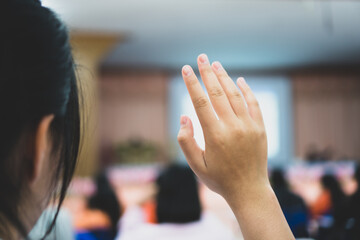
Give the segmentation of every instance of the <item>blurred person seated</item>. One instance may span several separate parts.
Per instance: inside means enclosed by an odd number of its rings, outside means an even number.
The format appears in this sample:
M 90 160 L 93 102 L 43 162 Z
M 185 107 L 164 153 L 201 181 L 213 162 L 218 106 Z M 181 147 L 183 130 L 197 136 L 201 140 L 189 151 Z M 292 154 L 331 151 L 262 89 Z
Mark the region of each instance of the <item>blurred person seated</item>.
M 232 232 L 213 215 L 207 212 L 202 213 L 198 190 L 198 183 L 193 173 L 190 168 L 177 165 L 172 165 L 163 171 L 157 180 L 158 190 L 154 209 L 155 211 L 155 217 L 149 217 L 149 214 L 138 207 L 129 208 L 124 214 L 120 222 L 121 231 L 118 235 L 117 240 L 129 240 L 152 239 L 156 240 L 169 239 L 175 240 L 179 239 L 196 240 L 202 239 L 213 240 L 223 239 L 221 240 L 235 239 Z M 149 207 L 146 207 L 148 213 Z
M 314 144 L 310 144 L 307 148 L 305 156 L 306 161 L 307 161 L 310 163 L 318 163 L 330 161 L 334 160 L 333 155 L 334 157 L 334 150 L 331 146 L 327 146 L 322 150 L 318 149 L 318 147 Z
M 311 162 L 309 163 L 317 162 L 319 161 L 321 157 L 320 158 L 320 153 L 316 145 L 314 144 L 310 144 L 307 148 L 305 156 L 306 161 Z
M 282 210 L 289 225 L 295 237 L 300 238 L 308 237 L 309 235 L 307 230 L 308 220 L 308 211 L 306 206 L 302 198 L 292 192 L 289 188 L 283 172 L 281 169 L 273 169 L 270 180 L 274 191 L 279 202 Z
M 350 196 L 345 208 L 346 218 L 347 221 L 346 226 L 346 238 L 344 239 L 351 240 L 360 239 L 360 166 L 359 164 L 356 168 L 355 172 L 354 177 L 357 183 L 357 190 Z
M 117 227 L 118 221 L 120 217 L 122 209 L 118 199 L 105 173 L 100 173 L 96 178 L 96 192 L 88 200 L 87 207 L 88 209 L 76 218 L 75 225 L 77 231 L 76 240 L 111 240 L 115 238 L 117 234 Z
M 336 177 L 330 174 L 325 174 L 320 180 L 322 188 L 322 193 L 311 208 L 313 216 L 317 219 L 319 227 L 318 230 L 317 239 L 322 240 L 334 240 L 343 239 L 345 226 L 344 209 L 346 201 L 346 196 L 342 189 L 340 184 L 336 178 Z

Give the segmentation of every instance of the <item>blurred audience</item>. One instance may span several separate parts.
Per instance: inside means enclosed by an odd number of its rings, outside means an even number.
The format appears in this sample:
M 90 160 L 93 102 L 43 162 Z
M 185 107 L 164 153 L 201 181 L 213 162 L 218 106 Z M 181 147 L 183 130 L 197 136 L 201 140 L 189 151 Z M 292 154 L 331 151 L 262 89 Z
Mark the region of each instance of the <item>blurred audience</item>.
M 187 223 L 199 221 L 201 216 L 201 207 L 198 192 L 198 186 L 195 177 L 189 168 L 174 165 L 171 166 L 162 173 L 157 180 L 158 191 L 156 199 L 157 205 L 156 209 L 157 223 Z
M 88 208 L 85 212 L 81 217 L 77 219 L 76 228 L 83 230 L 77 232 L 77 240 L 111 240 L 115 238 L 117 234 L 117 229 L 118 221 L 122 212 L 122 208 L 114 191 L 105 173 L 100 173 L 96 178 L 96 192 L 88 200 Z
M 357 183 L 357 189 L 354 194 L 350 196 L 345 208 L 344 213 L 345 211 L 347 221 L 346 226 L 346 238 L 344 239 L 351 240 L 360 239 L 360 165 L 358 165 L 355 172 L 354 177 Z
M 136 240 L 143 239 L 166 240 L 170 239 L 175 240 L 179 239 L 196 240 L 202 239 L 213 240 L 223 240 L 234 239 L 233 233 L 213 215 L 208 212 L 202 212 L 199 196 L 197 180 L 191 170 L 187 167 L 172 165 L 163 171 L 157 180 L 158 192 L 156 197 L 155 218 L 155 224 L 146 222 L 146 218 L 144 211 L 138 207 L 133 207 L 125 211 L 120 223 L 121 231 L 118 235 L 117 240 Z
M 295 237 L 299 238 L 304 237 L 308 237 L 307 225 L 308 223 L 308 211 L 306 206 L 302 198 L 295 194 L 289 189 L 288 184 L 281 169 L 276 169 L 272 171 L 271 178 L 271 182 L 272 186 L 280 204 L 281 208 L 290 227 Z
M 317 218 L 319 226 L 318 230 L 317 239 L 322 240 L 334 240 L 343 239 L 345 226 L 346 218 L 344 218 L 344 209 L 346 201 L 346 196 L 343 191 L 340 184 L 336 178 L 336 177 L 330 174 L 325 174 L 320 181 L 322 188 L 322 192 L 318 199 L 312 207 L 312 212 L 314 217 Z
M 305 159 L 309 162 L 311 163 L 322 162 L 330 161 L 334 160 L 334 150 L 331 146 L 327 146 L 322 150 L 318 149 L 318 147 L 314 144 L 310 144 L 307 148 Z
M 236 239 L 233 231 L 209 211 L 203 211 L 199 197 L 197 180 L 192 171 L 187 167 L 176 165 L 171 165 L 162 171 L 156 180 L 157 191 L 155 195 L 153 193 L 140 201 L 131 202 L 121 218 L 122 207 L 107 177 L 103 172 L 95 178 L 96 192 L 87 199 L 86 210 L 74 216 L 75 240 L 137 240 L 144 239 L 169 240 L 186 239 L 229 240 Z M 319 162 L 315 164 L 309 164 L 307 168 L 300 168 L 305 171 L 305 175 L 296 175 L 282 169 L 275 169 L 271 172 L 270 179 L 273 188 L 285 217 L 292 231 L 296 238 L 305 238 L 312 237 L 317 240 L 351 240 L 360 239 L 360 166 L 356 168 L 352 190 L 347 190 L 347 196 L 342 188 L 342 184 L 349 184 L 354 165 L 341 163 L 328 164 Z M 61 240 L 67 233 L 66 239 L 72 239 L 70 235 L 71 229 L 56 228 L 49 236 L 59 236 Z M 40 236 L 47 223 L 42 216 L 30 236 Z M 319 194 L 317 198 L 310 198 L 303 192 L 308 190 L 308 193 Z M 59 216 L 56 227 L 63 222 L 72 222 Z M 294 194 L 292 187 L 301 195 Z M 299 186 L 298 181 L 305 181 Z M 301 186 L 302 190 L 297 189 Z

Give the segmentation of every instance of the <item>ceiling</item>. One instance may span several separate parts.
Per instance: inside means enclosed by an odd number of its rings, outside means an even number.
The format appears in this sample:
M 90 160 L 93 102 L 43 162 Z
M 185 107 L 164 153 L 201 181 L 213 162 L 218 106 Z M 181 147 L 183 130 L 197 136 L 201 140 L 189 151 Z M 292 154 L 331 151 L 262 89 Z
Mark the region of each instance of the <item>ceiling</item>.
M 207 53 L 212 60 L 220 60 L 227 68 L 240 69 L 265 69 L 334 64 L 360 64 L 360 1 L 277 1 L 271 0 L 261 1 L 253 0 L 249 1 L 223 0 L 104 0 L 100 1 L 78 0 L 46 0 L 42 2 L 57 12 L 72 29 L 84 31 L 106 32 L 126 35 L 126 41 L 118 44 L 105 60 L 105 63 L 118 66 L 179 68 L 184 64 L 194 64 L 196 56 L 203 52 Z

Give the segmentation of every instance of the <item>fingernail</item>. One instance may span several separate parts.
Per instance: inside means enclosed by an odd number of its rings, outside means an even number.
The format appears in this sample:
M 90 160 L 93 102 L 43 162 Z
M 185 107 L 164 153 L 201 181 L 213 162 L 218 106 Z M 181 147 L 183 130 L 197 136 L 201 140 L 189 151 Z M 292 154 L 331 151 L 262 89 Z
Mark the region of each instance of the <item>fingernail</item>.
M 180 123 L 181 127 L 187 126 L 186 125 L 188 120 L 187 117 L 183 116 L 181 116 L 180 121 Z
M 238 78 L 239 83 L 244 86 L 246 85 L 246 82 L 244 78 L 243 77 L 239 77 L 241 78 Z
M 192 68 L 188 65 L 185 65 L 183 68 L 183 74 L 186 76 L 190 76 L 192 72 Z
M 202 54 L 199 56 L 199 60 L 201 64 L 204 64 L 209 62 L 208 58 L 206 54 Z
M 213 63 L 213 65 L 216 71 L 218 71 L 222 69 L 222 66 L 220 62 L 216 61 Z

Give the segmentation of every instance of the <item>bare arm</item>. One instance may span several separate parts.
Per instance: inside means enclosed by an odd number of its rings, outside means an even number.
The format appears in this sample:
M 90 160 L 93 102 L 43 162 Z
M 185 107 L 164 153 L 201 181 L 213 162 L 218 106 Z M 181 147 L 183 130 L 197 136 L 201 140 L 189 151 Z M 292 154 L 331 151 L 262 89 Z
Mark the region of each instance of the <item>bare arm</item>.
M 205 150 L 200 149 L 195 140 L 191 120 L 185 116 L 181 116 L 181 128 L 178 135 L 178 140 L 191 168 L 196 174 L 209 188 L 223 196 L 232 209 L 239 223 L 245 239 L 250 240 L 254 239 L 273 240 L 294 239 L 289 227 L 284 217 L 275 195 L 269 183 L 267 172 L 267 139 L 261 112 L 257 101 L 251 90 L 244 79 L 240 78 L 237 83 L 240 89 L 241 93 L 219 62 L 214 62 L 211 67 L 207 55 L 201 54 L 198 59 L 198 64 L 201 77 L 209 94 L 210 102 L 208 99 L 191 67 L 185 65 L 182 71 L 183 77 L 196 111 L 204 133 L 205 143 Z M 214 113 L 213 108 L 218 117 Z

